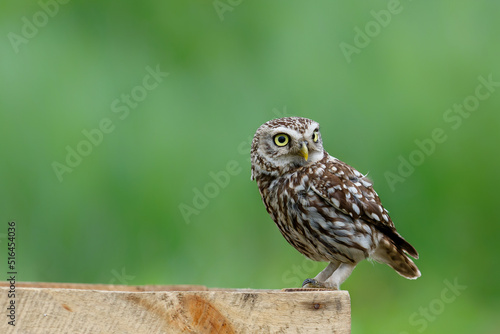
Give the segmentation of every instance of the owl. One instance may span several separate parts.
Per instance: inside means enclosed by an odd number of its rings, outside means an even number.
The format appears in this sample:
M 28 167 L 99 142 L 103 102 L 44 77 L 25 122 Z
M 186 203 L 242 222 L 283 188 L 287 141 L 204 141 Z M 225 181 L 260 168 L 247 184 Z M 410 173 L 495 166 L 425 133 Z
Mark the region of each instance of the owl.
M 326 268 L 313 279 L 306 279 L 302 286 L 306 288 L 316 288 L 339 289 L 340 285 L 348 278 L 357 264 L 364 259 L 369 258 L 392 267 L 398 274 L 409 279 L 416 279 L 422 274 L 408 255 L 418 260 L 418 252 L 396 230 L 387 210 L 383 206 L 369 179 L 349 165 L 330 155 L 324 150 L 318 123 L 309 119 L 298 117 L 287 117 L 269 121 L 258 128 L 253 139 L 251 149 L 251 178 L 256 181 L 262 199 L 268 212 L 283 236 L 294 248 L 311 260 L 329 262 Z

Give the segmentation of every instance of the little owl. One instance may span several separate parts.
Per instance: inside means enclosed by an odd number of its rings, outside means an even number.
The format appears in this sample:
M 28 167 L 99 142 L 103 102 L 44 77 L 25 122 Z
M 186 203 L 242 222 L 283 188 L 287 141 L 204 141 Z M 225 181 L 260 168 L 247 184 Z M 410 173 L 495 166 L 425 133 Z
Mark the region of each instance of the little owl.
M 297 117 L 288 117 L 269 121 L 258 128 L 253 139 L 251 150 L 252 180 L 256 180 L 263 201 L 268 212 L 287 241 L 301 253 L 312 260 L 329 262 L 328 266 L 313 279 L 306 279 L 302 286 L 308 288 L 322 288 L 339 289 L 340 285 L 346 280 L 360 261 L 369 257 L 378 262 L 387 264 L 403 277 L 415 279 L 421 276 L 420 272 L 408 255 L 418 259 L 418 252 L 396 230 L 387 210 L 383 206 L 369 179 L 352 167 L 330 155 L 324 150 L 318 123 L 309 119 Z

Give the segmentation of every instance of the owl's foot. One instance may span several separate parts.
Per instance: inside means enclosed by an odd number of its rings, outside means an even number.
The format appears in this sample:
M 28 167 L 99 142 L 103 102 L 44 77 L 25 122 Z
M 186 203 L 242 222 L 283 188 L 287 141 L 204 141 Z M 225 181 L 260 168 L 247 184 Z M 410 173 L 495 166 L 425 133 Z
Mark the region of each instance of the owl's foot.
M 290 292 L 299 292 L 318 291 L 326 291 L 324 290 L 331 291 L 338 290 L 338 288 L 332 287 L 315 279 L 308 278 L 303 282 L 302 287 L 303 288 L 291 288 L 283 289 L 283 291 Z
M 305 280 L 302 285 L 302 288 L 313 288 L 318 289 L 316 288 L 324 289 L 328 289 L 328 287 L 323 283 L 316 280 L 316 279 L 309 278 Z

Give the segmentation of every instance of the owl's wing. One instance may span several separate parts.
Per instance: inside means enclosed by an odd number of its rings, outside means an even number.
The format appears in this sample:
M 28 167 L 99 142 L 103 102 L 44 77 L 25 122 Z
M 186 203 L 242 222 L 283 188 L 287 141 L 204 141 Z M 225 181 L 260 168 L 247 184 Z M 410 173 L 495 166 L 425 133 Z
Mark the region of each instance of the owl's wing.
M 401 237 L 396 230 L 387 210 L 382 205 L 378 195 L 373 188 L 372 182 L 365 176 L 350 166 L 335 158 L 331 157 L 324 164 L 324 169 L 321 174 L 314 178 L 310 178 L 311 188 L 329 204 L 345 214 L 350 216 L 355 219 L 360 219 L 374 226 L 392 240 L 396 245 L 400 247 L 413 257 L 418 259 L 418 254 L 414 247 Z

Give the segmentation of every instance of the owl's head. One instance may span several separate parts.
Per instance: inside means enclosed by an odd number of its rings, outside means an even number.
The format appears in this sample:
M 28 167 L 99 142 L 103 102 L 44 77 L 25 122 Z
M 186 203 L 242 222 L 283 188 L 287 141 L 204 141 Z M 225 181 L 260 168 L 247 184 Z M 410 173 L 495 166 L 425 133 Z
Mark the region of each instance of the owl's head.
M 324 156 L 324 151 L 318 123 L 309 119 L 298 117 L 287 117 L 269 121 L 258 128 L 253 139 L 251 151 L 252 173 L 252 179 L 255 179 L 256 175 L 260 173 L 277 176 L 301 167 L 321 160 Z

